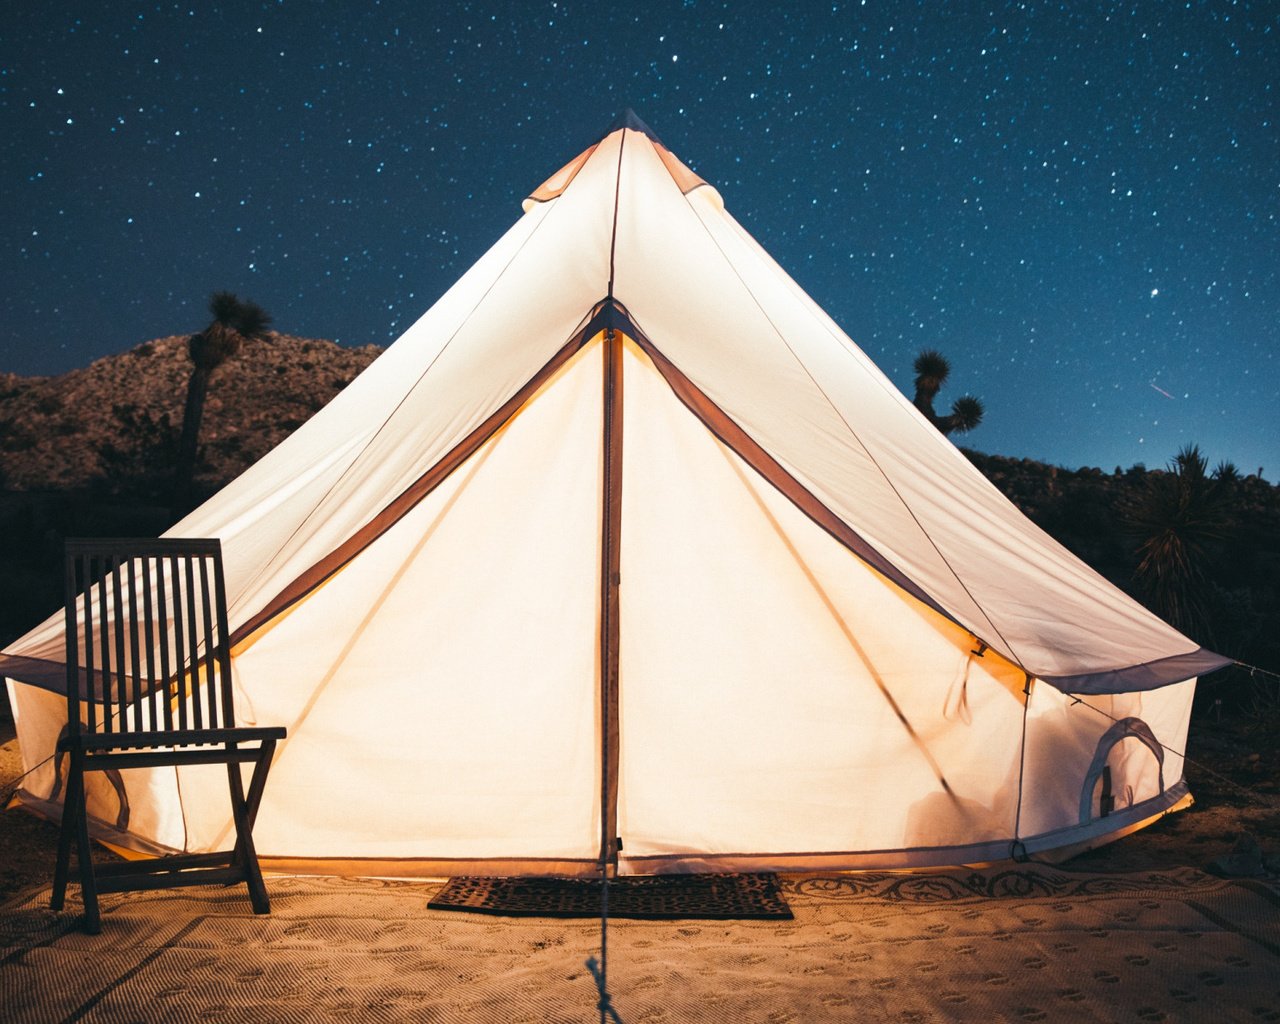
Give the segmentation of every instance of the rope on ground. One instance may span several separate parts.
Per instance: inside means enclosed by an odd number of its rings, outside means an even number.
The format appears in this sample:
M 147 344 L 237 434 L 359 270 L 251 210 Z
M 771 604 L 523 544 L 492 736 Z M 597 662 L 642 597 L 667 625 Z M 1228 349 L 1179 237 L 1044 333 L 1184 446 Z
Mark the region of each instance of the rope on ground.
M 610 995 L 607 988 L 604 966 L 593 957 L 589 957 L 586 962 L 586 966 L 595 980 L 599 997 L 597 1005 L 600 1012 L 600 1019 L 603 1024 L 610 1020 L 615 1024 L 623 1024 L 622 1019 L 612 1004 Z
M 597 1002 L 600 1024 L 607 1024 L 611 1021 L 615 1024 L 623 1024 L 622 1019 L 612 1004 L 612 999 L 607 986 L 608 899 L 609 889 L 608 859 L 602 855 L 600 864 L 601 896 L 601 914 L 600 960 L 593 957 L 587 959 L 586 966 L 595 981 L 598 998 Z

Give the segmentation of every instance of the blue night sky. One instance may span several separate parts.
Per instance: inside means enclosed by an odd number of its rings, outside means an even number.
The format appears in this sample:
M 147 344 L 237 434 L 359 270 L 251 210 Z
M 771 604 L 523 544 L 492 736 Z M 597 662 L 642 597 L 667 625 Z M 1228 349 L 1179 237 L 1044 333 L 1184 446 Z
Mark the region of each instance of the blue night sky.
M 13 0 L 0 44 L 0 271 L 0 372 L 56 374 L 157 336 L 200 329 L 209 293 L 228 288 L 267 307 L 280 331 L 356 344 L 392 342 L 519 216 L 522 198 L 632 106 L 673 151 L 721 191 L 729 210 L 905 391 L 919 350 L 936 346 L 954 366 L 939 408 L 968 390 L 986 401 L 987 420 L 962 442 L 985 451 L 1075 466 L 1164 465 L 1184 443 L 1199 442 L 1209 458 L 1280 478 L 1277 354 L 1280 344 L 1280 133 L 1277 129 L 1280 10 L 1274 3 L 893 3 L 870 0 L 787 5 L 659 0 L 636 5 L 575 3 L 77 3 Z

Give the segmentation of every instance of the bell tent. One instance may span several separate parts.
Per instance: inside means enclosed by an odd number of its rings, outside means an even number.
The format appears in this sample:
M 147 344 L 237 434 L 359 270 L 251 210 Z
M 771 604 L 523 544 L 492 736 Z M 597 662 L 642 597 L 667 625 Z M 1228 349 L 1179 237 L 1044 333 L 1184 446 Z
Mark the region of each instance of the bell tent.
M 1225 663 L 1144 610 L 1038 529 L 985 480 L 728 214 L 721 198 L 630 113 L 527 198 L 524 215 L 428 312 L 319 414 L 169 532 L 221 538 L 228 580 L 238 712 L 250 723 L 287 725 L 254 834 L 264 864 L 374 873 L 587 873 L 607 859 L 622 872 L 883 867 L 975 862 L 1078 848 L 1124 833 L 1188 799 L 1181 759 L 1196 676 Z M 126 770 L 88 793 L 102 837 L 142 850 L 212 850 L 230 828 L 217 767 Z M 12 644 L 2 658 L 28 775 L 20 799 L 56 816 L 60 767 L 50 756 L 66 718 L 61 615 Z

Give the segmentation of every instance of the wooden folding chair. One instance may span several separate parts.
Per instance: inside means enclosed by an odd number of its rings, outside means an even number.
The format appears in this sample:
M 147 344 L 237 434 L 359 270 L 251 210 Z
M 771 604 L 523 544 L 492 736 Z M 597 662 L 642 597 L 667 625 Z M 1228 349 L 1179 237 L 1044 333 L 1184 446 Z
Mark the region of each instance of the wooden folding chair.
M 69 762 L 51 904 L 55 911 L 63 908 L 73 838 L 77 848 L 86 932 L 100 932 L 99 893 L 200 884 L 246 883 L 254 913 L 269 913 L 269 904 L 251 834 L 277 741 L 286 736 L 284 727 L 245 727 L 236 724 L 231 673 L 227 605 L 220 540 L 185 539 L 72 539 L 66 542 L 66 652 L 68 726 L 58 744 L 59 758 L 68 754 Z M 215 853 L 179 853 L 136 861 L 95 865 L 92 859 L 84 773 L 132 768 L 226 764 L 235 841 L 233 849 Z M 247 792 L 242 779 L 242 764 L 254 765 Z

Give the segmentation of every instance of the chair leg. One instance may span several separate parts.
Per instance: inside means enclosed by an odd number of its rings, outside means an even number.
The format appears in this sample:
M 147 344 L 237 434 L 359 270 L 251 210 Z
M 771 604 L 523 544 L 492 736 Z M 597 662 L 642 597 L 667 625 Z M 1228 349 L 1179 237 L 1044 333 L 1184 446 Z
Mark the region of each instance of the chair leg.
M 84 798 L 84 777 L 81 775 L 81 812 L 77 815 L 79 858 L 81 865 L 81 899 L 84 903 L 84 931 L 93 936 L 102 931 L 102 920 L 97 907 L 97 879 L 93 874 L 93 850 L 88 833 L 88 807 Z
M 227 767 L 234 825 L 237 838 L 232 855 L 232 864 L 242 872 L 249 892 L 252 907 L 256 914 L 268 914 L 270 910 L 269 899 L 260 870 L 252 837 L 252 827 L 256 812 L 256 799 L 252 808 L 246 798 L 239 763 L 229 763 Z M 259 798 L 266 778 L 261 779 L 270 763 L 269 757 L 261 755 L 255 765 L 249 788 L 250 799 Z
M 68 800 L 75 793 L 76 811 L 73 822 L 75 828 L 82 900 L 84 907 L 84 931 L 89 934 L 100 934 L 101 924 L 92 854 L 87 819 L 87 801 L 83 764 L 73 752 L 68 785 Z
M 74 785 L 69 785 L 64 795 L 50 907 L 55 912 L 63 910 L 69 871 L 70 852 L 75 832 L 75 820 L 82 813 L 76 798 L 77 790 Z

